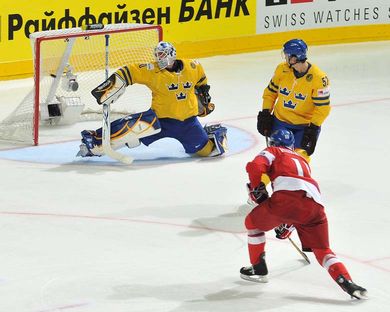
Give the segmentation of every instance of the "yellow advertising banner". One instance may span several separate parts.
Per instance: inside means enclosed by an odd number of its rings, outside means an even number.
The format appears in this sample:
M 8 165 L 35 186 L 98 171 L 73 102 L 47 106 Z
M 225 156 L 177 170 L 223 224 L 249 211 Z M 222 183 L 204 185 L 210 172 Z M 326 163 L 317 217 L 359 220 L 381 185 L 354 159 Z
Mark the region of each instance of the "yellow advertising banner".
M 21 0 L 16 1 L 2 0 L 0 7 L 0 79 L 29 76 L 32 72 L 32 51 L 28 34 L 38 31 L 79 27 L 86 24 L 101 23 L 105 24 L 130 23 L 161 25 L 163 29 L 163 39 L 175 44 L 179 55 L 187 57 L 202 57 L 219 54 L 239 53 L 280 48 L 283 42 L 295 37 L 304 38 L 310 45 L 377 40 L 390 40 L 389 17 L 390 7 L 385 0 L 377 0 L 378 6 L 371 8 L 364 6 L 365 0 L 350 1 L 346 0 L 130 0 L 80 1 L 70 0 L 66 1 L 44 0 L 35 1 Z M 333 11 L 338 12 L 344 11 L 344 21 L 340 21 L 338 15 L 334 18 Z M 350 17 L 351 12 L 360 19 L 352 21 Z M 317 20 L 320 16 L 325 16 L 320 24 Z M 313 22 L 309 17 L 315 18 Z
M 164 32 L 164 39 L 175 43 L 211 40 L 254 35 L 256 31 L 256 1 L 251 0 L 142 0 L 114 1 L 110 0 L 100 1 L 59 1 L 47 0 L 33 1 L 21 0 L 17 1 L 3 0 L 1 5 L 0 18 L 0 63 L 32 59 L 30 43 L 28 37 L 30 33 L 37 31 L 78 27 L 85 24 L 101 23 L 105 24 L 114 23 L 134 23 L 157 24 L 162 25 Z

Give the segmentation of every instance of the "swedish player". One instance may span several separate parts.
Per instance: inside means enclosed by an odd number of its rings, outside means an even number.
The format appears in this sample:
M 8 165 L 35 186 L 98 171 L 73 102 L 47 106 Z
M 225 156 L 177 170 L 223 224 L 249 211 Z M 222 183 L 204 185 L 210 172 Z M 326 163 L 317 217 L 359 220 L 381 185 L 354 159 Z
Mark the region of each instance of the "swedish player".
M 268 138 L 272 132 L 278 129 L 285 129 L 289 130 L 294 134 L 296 151 L 306 158 L 309 162 L 311 156 L 314 152 L 321 129 L 321 125 L 330 113 L 330 97 L 329 80 L 326 74 L 317 66 L 307 61 L 307 45 L 302 39 L 293 39 L 284 43 L 282 51 L 286 61 L 278 65 L 272 78 L 268 85 L 263 92 L 263 102 L 262 109 L 259 113 L 257 126 L 259 133 Z
M 145 85 L 152 91 L 152 100 L 151 107 L 148 111 L 131 115 L 111 122 L 111 142 L 113 150 L 125 146 L 134 147 L 142 143 L 148 146 L 155 141 L 165 137 L 177 139 L 183 146 L 186 153 L 201 156 L 219 156 L 225 153 L 227 146 L 227 129 L 219 124 L 202 127 L 198 119 L 211 113 L 214 109 L 209 92 L 210 87 L 207 83 L 207 78 L 201 64 L 197 60 L 177 59 L 175 47 L 171 43 L 160 41 L 154 50 L 155 62 L 145 64 L 139 63 L 129 64 L 120 68 L 104 82 L 91 92 L 100 104 L 117 98 L 124 92 L 126 87 L 137 83 Z M 82 131 L 82 142 L 78 156 L 99 156 L 103 154 L 102 145 L 102 128 L 95 131 L 87 130 Z

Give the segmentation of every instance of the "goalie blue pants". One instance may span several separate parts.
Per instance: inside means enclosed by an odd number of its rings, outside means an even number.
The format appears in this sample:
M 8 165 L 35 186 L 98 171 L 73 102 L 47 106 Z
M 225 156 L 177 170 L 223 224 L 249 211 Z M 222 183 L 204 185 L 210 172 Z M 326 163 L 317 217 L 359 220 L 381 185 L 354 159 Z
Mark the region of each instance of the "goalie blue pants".
M 200 150 L 207 144 L 208 140 L 208 136 L 206 132 L 203 128 L 196 116 L 187 119 L 183 121 L 178 120 L 169 118 L 158 118 L 161 126 L 161 132 L 148 137 L 142 138 L 139 140 L 145 145 L 149 145 L 157 140 L 167 137 L 176 139 L 182 144 L 184 148 L 186 153 L 193 154 Z

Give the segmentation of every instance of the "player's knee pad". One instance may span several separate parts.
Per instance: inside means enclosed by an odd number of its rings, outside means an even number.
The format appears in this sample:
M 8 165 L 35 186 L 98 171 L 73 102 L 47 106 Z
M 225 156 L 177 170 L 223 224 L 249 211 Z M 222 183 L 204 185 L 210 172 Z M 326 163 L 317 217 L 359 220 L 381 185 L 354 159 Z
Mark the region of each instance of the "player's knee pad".
M 205 130 L 207 134 L 209 139 L 214 143 L 214 148 L 208 156 L 212 157 L 217 156 L 219 156 L 223 154 L 227 151 L 227 128 L 222 126 L 221 124 L 217 124 L 213 125 L 205 126 L 204 129 Z
M 256 227 L 253 222 L 252 218 L 248 215 L 247 215 L 244 222 L 245 226 L 248 231 L 253 230 L 257 229 L 256 228 Z

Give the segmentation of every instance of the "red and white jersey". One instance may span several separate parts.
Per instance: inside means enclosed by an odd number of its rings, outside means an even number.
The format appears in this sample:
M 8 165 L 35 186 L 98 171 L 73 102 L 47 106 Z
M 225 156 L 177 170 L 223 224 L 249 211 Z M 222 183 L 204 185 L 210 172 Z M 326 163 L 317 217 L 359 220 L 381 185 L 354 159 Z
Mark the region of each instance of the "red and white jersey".
M 311 170 L 306 160 L 301 156 L 288 148 L 271 146 L 260 152 L 252 161 L 247 164 L 246 169 L 248 173 L 250 182 L 252 187 L 258 186 L 261 181 L 262 174 L 267 174 L 272 182 L 272 187 L 274 192 L 282 190 L 293 191 L 302 190 L 306 192 L 308 196 L 312 198 L 318 203 L 323 205 L 321 198 L 320 190 L 318 184 L 311 176 Z

